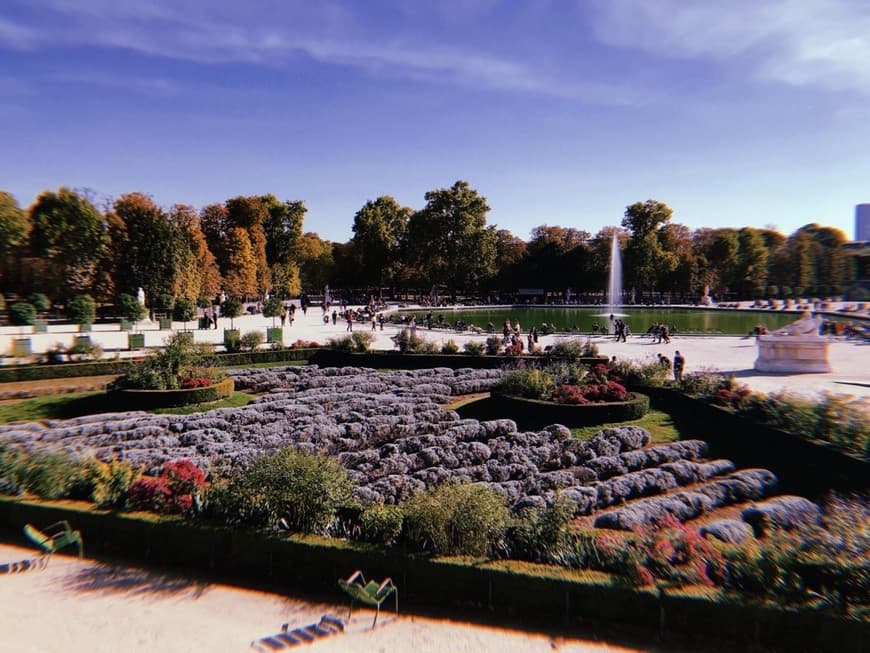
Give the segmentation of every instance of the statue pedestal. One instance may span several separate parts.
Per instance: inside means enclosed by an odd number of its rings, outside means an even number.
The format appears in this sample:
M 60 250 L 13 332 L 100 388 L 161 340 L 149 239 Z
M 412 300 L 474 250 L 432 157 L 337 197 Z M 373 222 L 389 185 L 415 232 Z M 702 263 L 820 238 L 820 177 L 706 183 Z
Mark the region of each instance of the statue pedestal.
M 828 342 L 817 336 L 790 336 L 773 334 L 758 336 L 758 356 L 754 365 L 754 370 L 766 372 L 805 373 L 821 373 L 832 372 L 827 357 Z

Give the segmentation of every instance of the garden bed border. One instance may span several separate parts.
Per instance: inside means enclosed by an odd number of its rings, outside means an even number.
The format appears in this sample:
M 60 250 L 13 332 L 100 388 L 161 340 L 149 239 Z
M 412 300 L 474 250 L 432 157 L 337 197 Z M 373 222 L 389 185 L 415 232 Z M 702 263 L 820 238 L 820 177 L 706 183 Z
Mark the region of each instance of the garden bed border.
M 391 576 L 401 589 L 404 604 L 414 610 L 445 611 L 457 618 L 486 617 L 508 624 L 531 623 L 572 627 L 602 623 L 626 625 L 666 637 L 673 634 L 694 639 L 728 641 L 785 650 L 860 651 L 868 636 L 868 623 L 812 611 L 792 611 L 766 605 L 720 601 L 679 590 L 638 589 L 582 577 L 583 572 L 563 571 L 561 577 L 536 575 L 499 561 L 483 565 L 453 560 L 436 560 L 337 539 L 334 545 L 318 538 L 284 536 L 178 519 L 148 519 L 141 516 L 27 501 L 12 497 L 0 497 L 0 527 L 23 542 L 19 529 L 26 523 L 42 524 L 66 519 L 83 533 L 86 551 L 91 555 L 118 557 L 131 564 L 168 565 L 183 571 L 198 570 L 220 580 L 284 591 L 290 588 L 310 594 L 342 600 L 335 588 L 336 580 L 361 567 L 374 577 Z
M 227 377 L 209 386 L 204 387 L 163 390 L 136 389 L 126 388 L 115 388 L 108 391 L 109 397 L 120 410 L 143 410 L 168 407 L 174 407 L 213 402 L 232 396 L 234 389 L 234 381 L 232 377 Z

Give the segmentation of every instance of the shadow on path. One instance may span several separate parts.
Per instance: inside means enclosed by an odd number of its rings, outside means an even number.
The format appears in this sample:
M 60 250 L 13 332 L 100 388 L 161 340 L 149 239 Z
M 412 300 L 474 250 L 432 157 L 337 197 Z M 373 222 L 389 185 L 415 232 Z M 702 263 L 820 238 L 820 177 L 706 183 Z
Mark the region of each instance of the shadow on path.
M 143 570 L 121 567 L 105 564 L 96 564 L 85 567 L 65 581 L 65 588 L 78 592 L 96 592 L 106 594 L 118 593 L 134 596 L 150 595 L 161 596 L 189 593 L 192 598 L 199 598 L 210 584 L 177 576 L 148 572 Z

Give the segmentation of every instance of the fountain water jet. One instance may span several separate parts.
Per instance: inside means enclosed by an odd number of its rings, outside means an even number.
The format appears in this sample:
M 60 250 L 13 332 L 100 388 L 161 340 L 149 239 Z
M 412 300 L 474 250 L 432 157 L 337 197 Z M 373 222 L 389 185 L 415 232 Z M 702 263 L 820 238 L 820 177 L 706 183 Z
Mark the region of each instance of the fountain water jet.
M 628 314 L 616 312 L 622 301 L 622 271 L 621 254 L 619 246 L 617 233 L 615 230 L 612 238 L 607 299 L 608 312 L 599 315 L 605 317 L 624 317 Z

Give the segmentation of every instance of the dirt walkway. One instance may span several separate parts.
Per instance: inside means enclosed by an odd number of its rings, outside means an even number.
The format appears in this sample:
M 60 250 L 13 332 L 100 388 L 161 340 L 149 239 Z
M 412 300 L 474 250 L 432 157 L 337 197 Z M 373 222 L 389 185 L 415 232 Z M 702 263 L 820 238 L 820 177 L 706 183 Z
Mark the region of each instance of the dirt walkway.
M 116 379 L 117 375 L 79 377 L 56 379 L 58 378 L 28 381 L 0 383 L 0 401 L 7 403 L 40 396 L 65 394 L 105 390 L 108 384 Z

